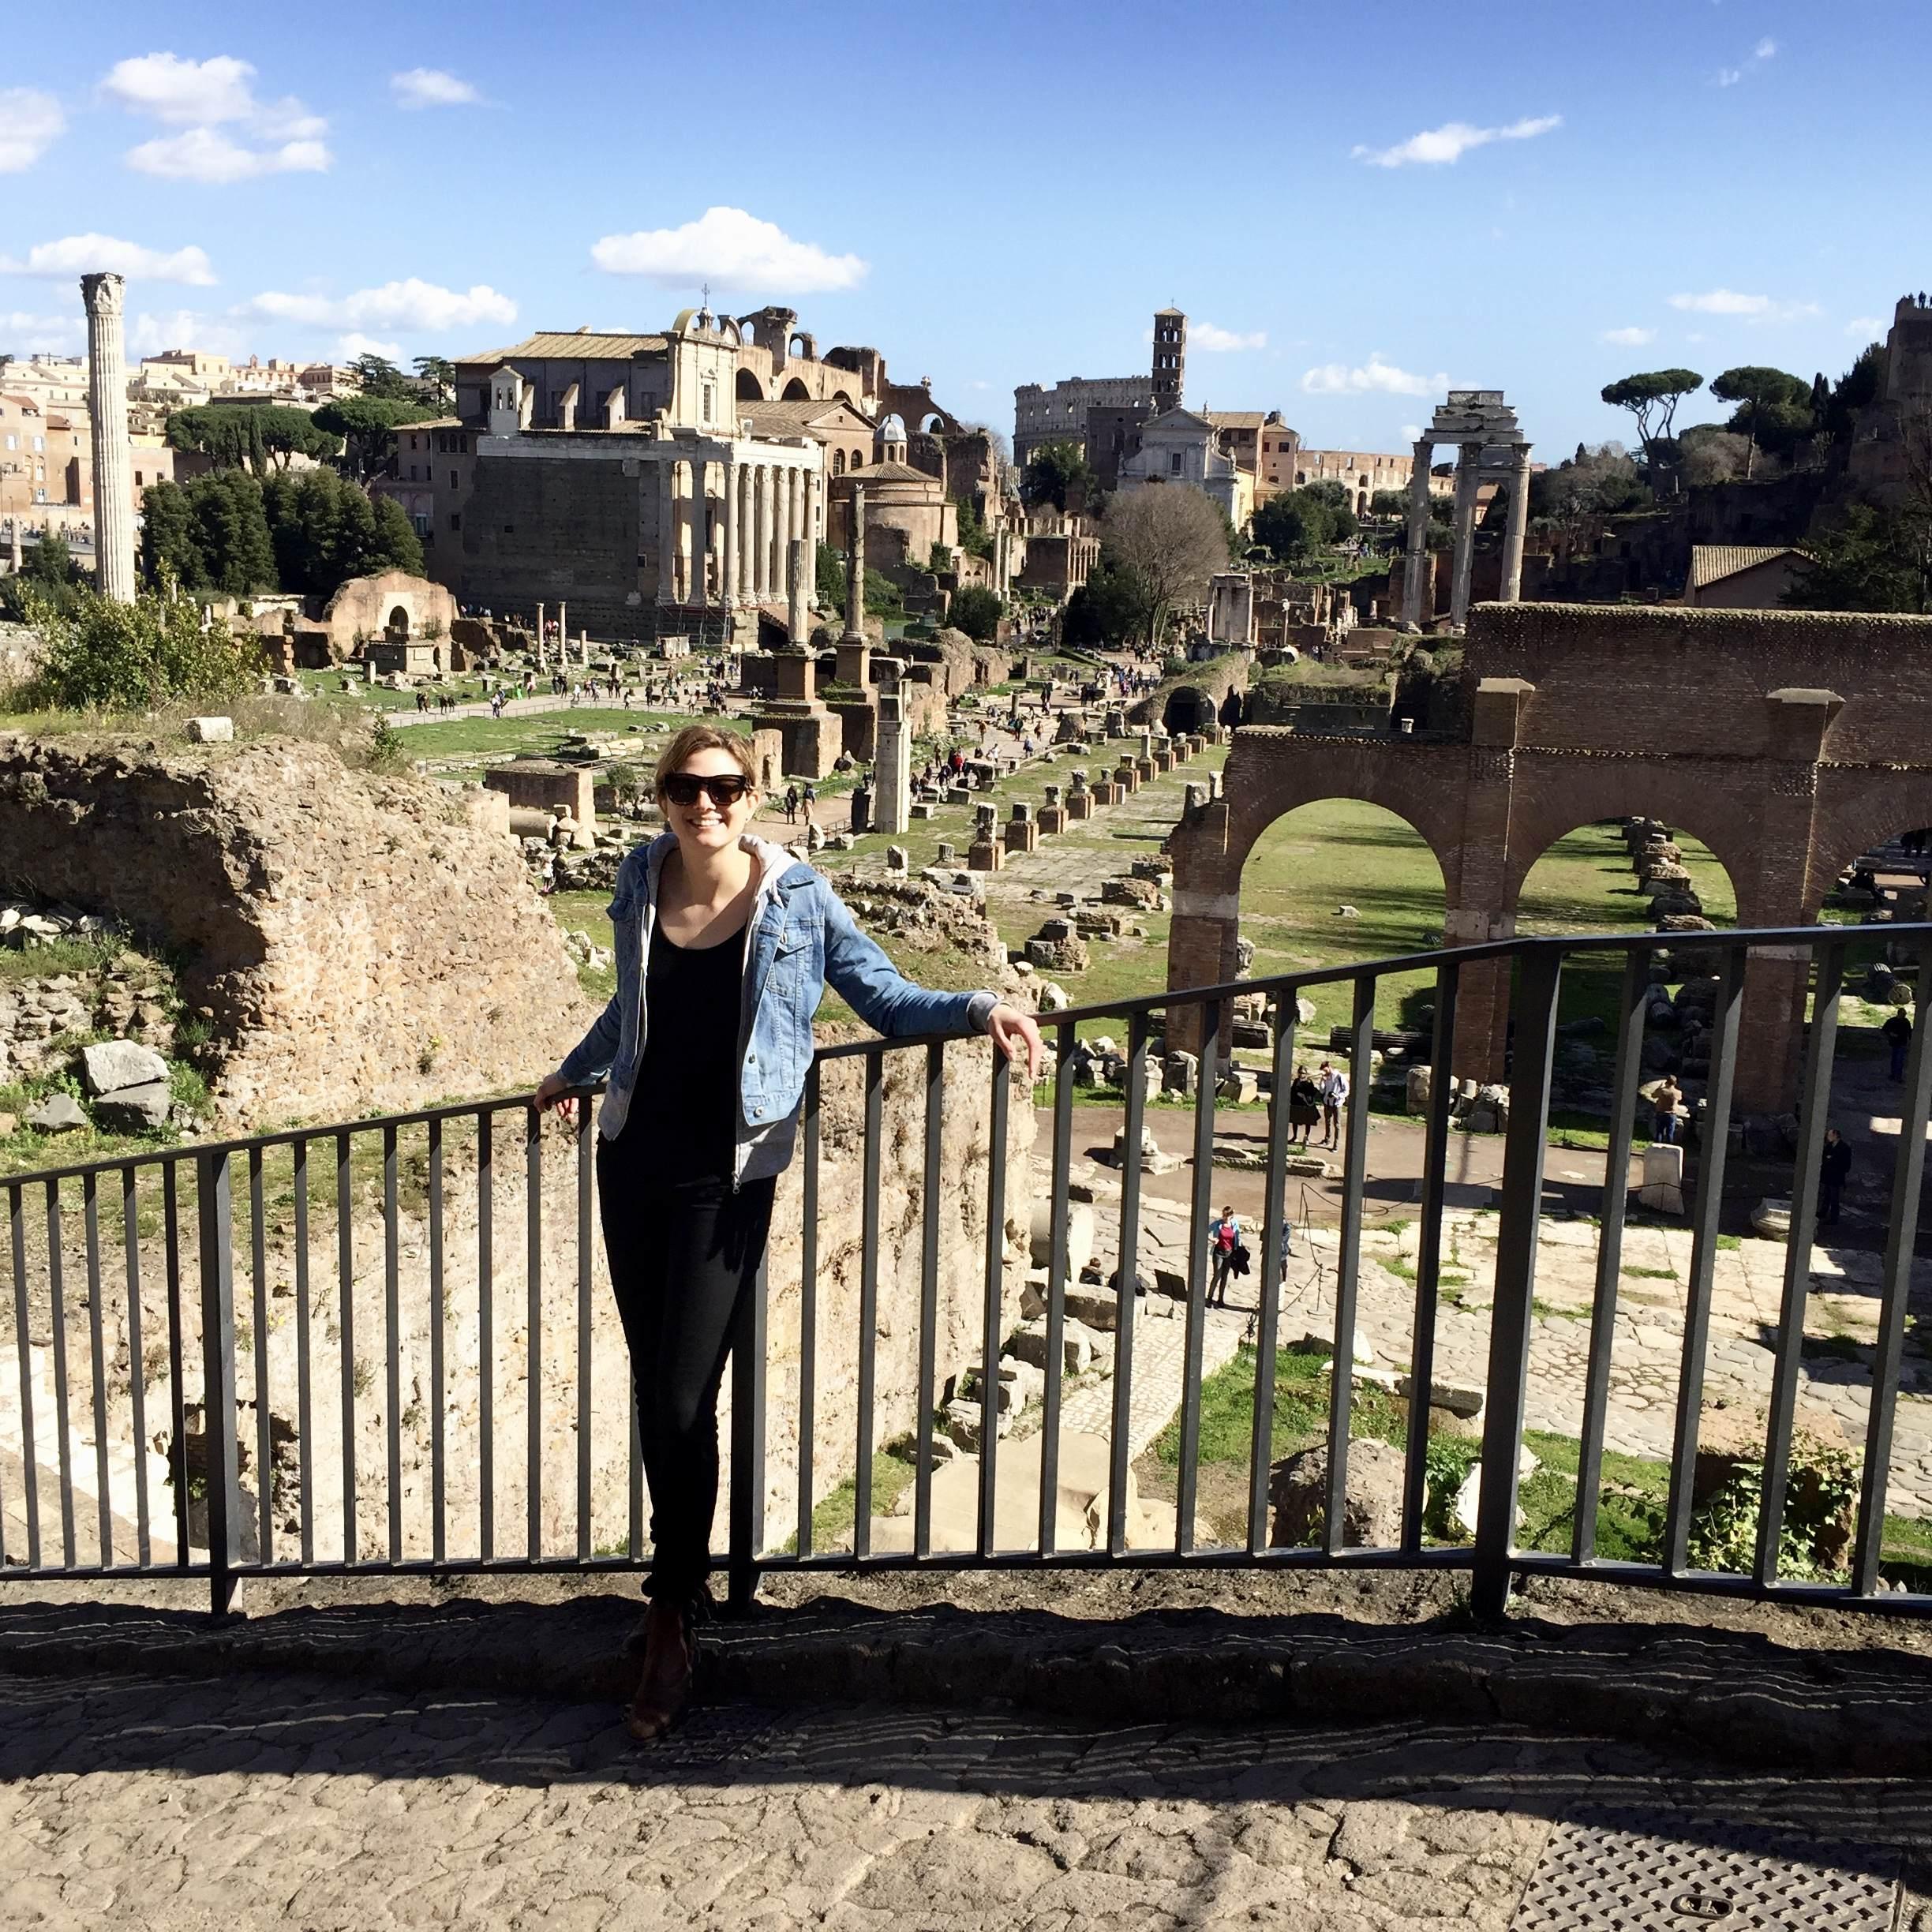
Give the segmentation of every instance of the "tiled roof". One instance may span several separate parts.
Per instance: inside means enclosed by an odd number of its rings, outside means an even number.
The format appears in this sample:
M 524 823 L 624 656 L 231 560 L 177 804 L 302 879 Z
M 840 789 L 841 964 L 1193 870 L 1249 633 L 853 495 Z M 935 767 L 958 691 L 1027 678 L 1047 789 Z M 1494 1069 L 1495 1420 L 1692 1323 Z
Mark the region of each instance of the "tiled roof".
M 1748 569 L 1784 557 L 1805 559 L 1807 553 L 1791 545 L 1750 546 L 1693 545 L 1687 590 L 1695 591 Z
M 1267 423 L 1267 417 L 1264 411 L 1212 411 L 1204 412 L 1208 421 L 1217 429 L 1260 429 Z
M 666 338 L 661 335 L 556 331 L 538 331 L 519 343 L 504 348 L 484 351 L 462 358 L 466 364 L 485 363 L 498 364 L 513 358 L 601 360 L 627 360 L 635 355 L 660 354 L 666 348 Z
M 887 461 L 848 470 L 846 480 L 862 482 L 882 481 L 915 481 L 943 490 L 942 480 L 927 472 L 896 461 Z
M 815 424 L 837 410 L 848 410 L 867 429 L 873 427 L 871 420 L 853 406 L 834 399 L 825 401 L 796 400 L 776 402 L 739 401 L 736 414 L 752 419 L 754 432 L 774 435 L 795 432 Z

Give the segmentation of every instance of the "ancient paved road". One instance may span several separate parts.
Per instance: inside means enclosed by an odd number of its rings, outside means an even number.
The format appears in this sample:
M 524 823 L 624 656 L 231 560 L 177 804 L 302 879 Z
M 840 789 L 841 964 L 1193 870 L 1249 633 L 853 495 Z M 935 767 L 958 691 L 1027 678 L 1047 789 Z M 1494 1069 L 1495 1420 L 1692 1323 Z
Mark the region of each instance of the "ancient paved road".
M 229 1685 L 120 1679 L 77 1682 L 0 1678 L 0 1921 L 10 1927 L 289 1929 L 729 1927 L 1041 1929 L 1271 1926 L 1310 1932 L 1398 1932 L 1447 1923 L 1505 1932 L 1554 1820 L 1602 1804 L 1688 1806 L 1720 1840 L 1727 1821 L 1761 1818 L 1866 1845 L 1926 1844 L 1930 1798 L 1924 1788 L 1844 1777 L 1824 1785 L 1674 1765 L 1631 1747 L 1398 1725 L 1353 1732 L 1267 1728 L 1235 1734 L 1154 1726 L 1092 1734 L 1035 1721 L 911 1710 L 701 1715 L 663 1757 L 629 1747 L 606 1709 L 451 1693 L 400 1705 L 319 1680 L 257 1679 Z M 1910 1932 L 1932 1932 L 1932 1915 L 1915 1903 L 1904 1921 Z

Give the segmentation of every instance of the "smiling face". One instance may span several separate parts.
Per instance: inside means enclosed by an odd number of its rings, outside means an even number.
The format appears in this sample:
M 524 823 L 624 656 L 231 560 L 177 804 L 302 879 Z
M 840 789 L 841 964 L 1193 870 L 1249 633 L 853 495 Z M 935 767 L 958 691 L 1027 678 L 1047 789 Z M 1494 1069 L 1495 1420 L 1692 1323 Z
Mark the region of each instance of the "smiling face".
M 743 765 L 727 751 L 715 746 L 696 749 L 681 762 L 676 775 L 696 778 L 727 778 L 743 781 L 746 788 L 736 799 L 721 806 L 701 786 L 693 803 L 681 805 L 667 796 L 660 799 L 667 824 L 685 848 L 701 851 L 722 849 L 735 844 L 745 831 L 756 809 L 756 796 Z

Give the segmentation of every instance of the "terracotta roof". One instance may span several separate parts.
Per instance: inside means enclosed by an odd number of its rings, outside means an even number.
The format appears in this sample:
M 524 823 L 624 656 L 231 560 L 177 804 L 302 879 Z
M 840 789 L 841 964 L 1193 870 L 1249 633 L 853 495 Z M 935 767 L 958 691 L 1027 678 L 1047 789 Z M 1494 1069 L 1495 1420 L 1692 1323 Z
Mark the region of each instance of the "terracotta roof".
M 1693 545 L 1687 590 L 1695 591 L 1754 567 L 1787 557 L 1809 560 L 1807 552 L 1789 545 L 1757 546 Z
M 803 400 L 760 402 L 740 399 L 736 405 L 736 415 L 752 419 L 754 432 L 769 434 L 796 433 L 839 410 L 849 410 L 867 429 L 874 427 L 871 420 L 854 406 L 834 399 L 825 401 Z
M 556 331 L 537 331 L 520 342 L 504 348 L 488 350 L 461 358 L 465 364 L 487 363 L 498 364 L 514 358 L 599 360 L 627 360 L 636 355 L 659 354 L 666 349 L 666 338 L 661 335 Z
M 1238 429 L 1258 430 L 1265 425 L 1267 419 L 1265 413 L 1260 411 L 1204 411 L 1205 418 L 1217 429 Z
M 846 480 L 862 482 L 880 481 L 915 481 L 943 490 L 942 479 L 908 465 L 891 460 L 848 470 Z

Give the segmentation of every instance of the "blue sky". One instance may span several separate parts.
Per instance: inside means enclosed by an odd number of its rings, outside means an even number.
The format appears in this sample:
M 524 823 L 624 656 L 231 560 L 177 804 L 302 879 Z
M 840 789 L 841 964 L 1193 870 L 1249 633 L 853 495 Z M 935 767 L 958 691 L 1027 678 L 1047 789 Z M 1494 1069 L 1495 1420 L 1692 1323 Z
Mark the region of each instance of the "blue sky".
M 786 301 L 820 341 L 875 344 L 900 377 L 927 376 L 955 410 L 1010 431 L 1013 384 L 1144 368 L 1151 311 L 1172 300 L 1190 316 L 1188 399 L 1197 406 L 1279 409 L 1310 444 L 1394 449 L 1449 383 L 1504 388 L 1544 455 L 1628 430 L 1596 392 L 1631 369 L 1758 362 L 1840 373 L 1908 288 L 1932 285 L 1932 218 L 1918 152 L 1932 66 L 1928 0 L 1654 0 L 1212 5 L 339 5 L 328 16 L 189 3 L 166 10 L 91 5 L 86 32 L 12 36 L 0 86 L 0 350 L 79 347 L 79 268 L 125 265 L 136 351 L 180 343 L 308 358 L 375 345 L 408 356 L 481 350 L 539 327 L 653 327 L 693 301 L 708 274 L 721 307 Z M 1723 413 L 1694 398 L 1685 421 Z

